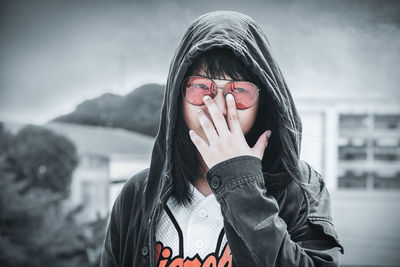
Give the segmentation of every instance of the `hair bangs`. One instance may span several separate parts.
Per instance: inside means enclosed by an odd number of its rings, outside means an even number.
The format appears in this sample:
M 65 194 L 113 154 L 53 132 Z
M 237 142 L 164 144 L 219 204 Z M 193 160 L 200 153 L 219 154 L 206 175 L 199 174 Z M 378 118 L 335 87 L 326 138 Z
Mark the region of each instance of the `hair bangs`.
M 241 80 L 252 81 L 255 79 L 254 75 L 251 75 L 241 60 L 234 54 L 232 50 L 224 48 L 214 48 L 206 51 L 200 55 L 195 59 L 187 73 L 195 73 L 201 70 L 205 72 L 207 76 L 215 79 L 236 80 Z

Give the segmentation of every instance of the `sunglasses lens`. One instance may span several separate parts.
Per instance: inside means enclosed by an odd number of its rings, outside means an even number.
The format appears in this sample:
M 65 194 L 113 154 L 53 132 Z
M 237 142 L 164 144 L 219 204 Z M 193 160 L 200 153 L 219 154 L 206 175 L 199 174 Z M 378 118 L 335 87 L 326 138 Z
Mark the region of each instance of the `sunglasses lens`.
M 216 95 L 216 90 L 215 83 L 210 79 L 202 77 L 196 76 L 190 76 L 183 82 L 183 92 L 184 96 L 188 102 L 194 105 L 203 105 L 203 98 L 206 94 L 212 98 Z M 231 93 L 233 96 L 236 102 L 237 109 L 246 109 L 250 107 L 255 103 L 258 98 L 259 94 L 257 86 L 250 82 L 242 81 L 235 81 L 227 84 L 225 90 L 225 94 Z
M 258 88 L 252 83 L 244 81 L 236 81 L 228 84 L 226 90 L 226 94 L 231 93 L 233 96 L 236 102 L 237 109 L 245 109 L 250 107 L 255 103 L 258 98 L 259 92 L 258 93 Z
M 203 102 L 203 98 L 205 95 L 209 95 L 212 99 L 214 97 L 215 93 L 215 86 L 212 80 L 206 78 L 189 76 L 185 81 L 184 84 L 184 95 L 187 101 L 194 105 L 200 105 L 204 104 Z

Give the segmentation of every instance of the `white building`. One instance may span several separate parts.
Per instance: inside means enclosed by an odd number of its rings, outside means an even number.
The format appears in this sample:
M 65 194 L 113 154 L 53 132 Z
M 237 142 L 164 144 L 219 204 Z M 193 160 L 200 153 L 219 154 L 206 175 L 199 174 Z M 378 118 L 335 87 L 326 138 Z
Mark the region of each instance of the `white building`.
M 85 221 L 90 221 L 96 219 L 97 215 L 104 216 L 110 211 L 110 207 L 124 182 L 135 173 L 149 166 L 151 152 L 154 140 L 148 136 L 120 129 L 107 128 L 64 123 L 53 122 L 43 125 L 47 128 L 70 139 L 75 145 L 78 151 L 79 163 L 73 175 L 71 186 L 71 193 L 67 204 L 72 207 L 83 204 L 84 208 L 80 218 Z
M 325 177 L 332 200 L 332 211 L 335 224 L 345 248 L 345 253 L 341 262 L 343 266 L 397 266 L 400 262 L 400 196 L 400 99 L 386 98 L 368 98 L 363 95 L 356 97 L 342 97 L 338 96 L 326 97 L 300 97 L 295 100 L 302 118 L 304 131 L 301 157 L 312 165 Z

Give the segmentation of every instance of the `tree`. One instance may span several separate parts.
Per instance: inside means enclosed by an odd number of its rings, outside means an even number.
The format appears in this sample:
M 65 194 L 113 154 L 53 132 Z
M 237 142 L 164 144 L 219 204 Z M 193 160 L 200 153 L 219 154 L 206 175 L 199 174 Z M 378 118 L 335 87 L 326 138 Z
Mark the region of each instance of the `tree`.
M 65 198 L 69 193 L 69 188 L 71 181 L 73 172 L 78 162 L 76 149 L 73 143 L 68 139 L 40 126 L 28 125 L 22 129 L 11 139 L 11 143 L 9 147 L 7 156 L 9 172 L 16 174 L 16 181 L 26 181 L 24 191 L 33 187 L 46 188 L 53 192 L 60 193 Z
M 0 266 L 15 267 L 29 266 L 34 267 L 63 267 L 98 266 L 99 260 L 99 253 L 104 236 L 107 218 L 101 218 L 88 224 L 79 224 L 76 219 L 82 207 L 67 211 L 62 210 L 60 206 L 68 191 L 70 178 L 77 161 L 76 149 L 70 141 L 54 134 L 48 130 L 35 126 L 27 126 L 14 136 L 6 131 L 0 121 L 0 247 Z M 35 170 L 45 163 L 46 171 L 40 176 Z M 60 175 L 55 171 L 60 168 Z
M 35 261 L 38 255 L 33 252 L 38 235 L 44 234 L 41 229 L 43 219 L 48 211 L 59 201 L 60 197 L 55 194 L 43 189 L 35 188 L 21 195 L 21 189 L 26 187 L 24 182 L 16 182 L 12 174 L 0 170 L 0 208 L 1 212 L 0 219 L 0 262 L 2 266 L 28 266 L 25 264 L 29 263 L 29 266 L 36 266 Z

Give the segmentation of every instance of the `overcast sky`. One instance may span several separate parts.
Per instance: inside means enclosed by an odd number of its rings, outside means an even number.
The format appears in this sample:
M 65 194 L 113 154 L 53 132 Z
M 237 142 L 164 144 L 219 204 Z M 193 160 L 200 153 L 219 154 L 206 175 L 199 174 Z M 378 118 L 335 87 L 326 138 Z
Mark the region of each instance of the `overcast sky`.
M 207 12 L 220 9 L 240 11 L 253 17 L 263 28 L 271 43 L 274 54 L 294 95 L 309 94 L 344 94 L 363 97 L 400 98 L 400 17 L 400 1 L 372 0 L 258 1 L 190 1 L 186 0 L 164 1 L 70 1 L 49 0 L 45 1 L 0 0 L 0 120 L 35 123 L 43 123 L 56 116 L 72 111 L 76 105 L 86 99 L 95 97 L 107 92 L 125 94 L 145 82 L 165 83 L 170 62 L 182 36 L 190 23 L 199 16 Z

